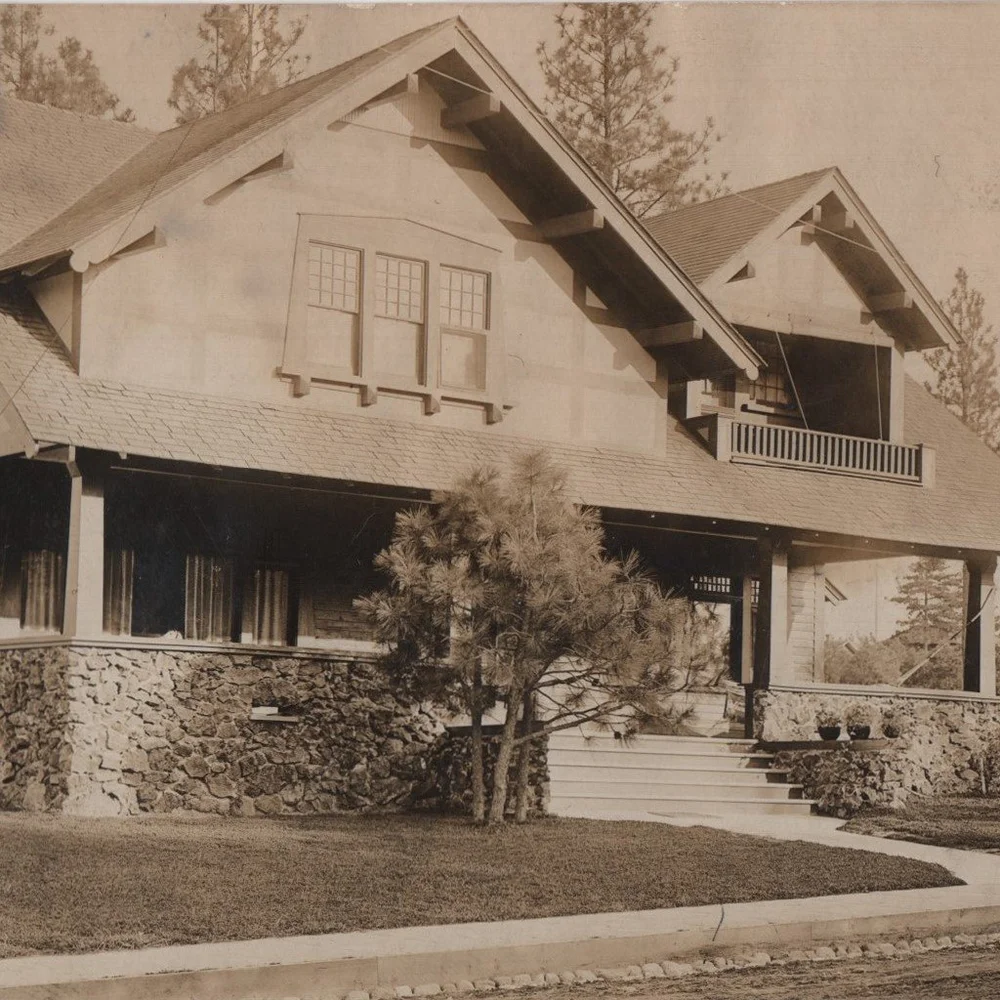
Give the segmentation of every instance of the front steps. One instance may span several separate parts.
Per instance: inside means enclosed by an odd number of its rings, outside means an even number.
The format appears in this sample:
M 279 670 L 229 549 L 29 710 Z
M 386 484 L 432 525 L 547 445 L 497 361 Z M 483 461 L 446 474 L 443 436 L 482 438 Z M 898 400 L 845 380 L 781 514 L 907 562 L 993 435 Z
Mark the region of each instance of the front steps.
M 772 769 L 773 755 L 754 750 L 754 741 L 650 735 L 638 736 L 628 743 L 604 733 L 582 735 L 579 731 L 562 731 L 549 736 L 549 813 L 568 816 L 620 812 L 646 812 L 670 815 L 809 815 L 813 803 L 803 798 L 801 786 L 786 783 L 787 773 Z

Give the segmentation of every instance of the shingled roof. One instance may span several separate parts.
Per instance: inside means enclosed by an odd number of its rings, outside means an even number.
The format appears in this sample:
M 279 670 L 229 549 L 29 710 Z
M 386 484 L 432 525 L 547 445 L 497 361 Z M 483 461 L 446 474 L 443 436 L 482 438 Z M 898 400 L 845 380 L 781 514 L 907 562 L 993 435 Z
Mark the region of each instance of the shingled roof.
M 430 419 L 417 422 L 392 421 L 361 414 L 337 414 L 310 406 L 308 397 L 281 405 L 78 377 L 61 342 L 26 292 L 9 289 L 0 294 L 0 381 L 34 441 L 211 465 L 422 489 L 447 488 L 456 475 L 483 461 L 504 465 L 517 452 L 540 442 L 504 434 L 503 424 L 491 430 L 471 431 L 442 427 Z M 678 424 L 671 425 L 663 451 L 652 453 L 553 442 L 550 447 L 555 459 L 570 470 L 572 490 L 581 502 L 617 510 L 660 512 L 966 550 L 1000 550 L 1000 520 L 994 515 L 1000 490 L 1000 459 L 912 379 L 906 388 L 907 441 L 937 447 L 938 484 L 931 488 L 793 470 L 735 465 L 716 461 Z
M 155 133 L 138 127 L 0 95 L 0 250 L 11 247 L 64 210 L 155 138 Z
M 660 244 L 699 285 L 735 256 L 821 179 L 834 173 L 831 167 L 684 207 L 644 221 L 648 230 Z
M 399 37 L 356 58 L 261 97 L 153 136 L 146 134 L 146 142 L 123 163 L 120 157 L 110 175 L 107 170 L 78 188 L 79 199 L 54 217 L 49 222 L 0 254 L 0 271 L 70 250 L 77 241 L 90 236 L 134 212 L 153 195 L 171 190 L 206 166 L 286 120 L 307 105 L 340 88 L 448 23 L 440 22 Z M 36 197 L 48 198 L 48 189 L 36 188 Z

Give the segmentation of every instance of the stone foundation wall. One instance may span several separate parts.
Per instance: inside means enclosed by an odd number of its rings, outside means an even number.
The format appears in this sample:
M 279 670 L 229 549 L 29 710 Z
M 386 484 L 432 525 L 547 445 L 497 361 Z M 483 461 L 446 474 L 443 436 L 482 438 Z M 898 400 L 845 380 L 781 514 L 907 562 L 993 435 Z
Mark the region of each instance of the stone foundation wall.
M 72 646 L 40 650 L 5 651 L 0 659 L 0 760 L 5 760 L 0 804 L 7 808 L 60 809 L 74 814 L 111 815 L 178 810 L 245 815 L 401 808 L 428 789 L 427 758 L 444 729 L 429 710 L 401 703 L 375 662 L 361 657 L 282 655 L 235 651 L 160 650 Z M 260 721 L 250 718 L 253 706 L 273 706 L 296 721 Z
M 16 649 L 0 649 L 0 809 L 59 809 L 65 799 L 72 752 L 66 739 L 68 712 L 67 666 L 69 655 L 65 645 L 54 644 Z
M 882 737 L 882 721 L 890 716 L 900 734 L 864 768 L 877 804 L 902 805 L 910 791 L 922 794 L 958 794 L 981 791 L 983 773 L 989 771 L 994 748 L 1000 745 L 1000 702 L 984 699 L 874 692 L 785 691 L 771 690 L 758 692 L 755 699 L 755 737 L 769 741 L 817 739 L 816 714 L 822 708 L 842 716 L 849 703 L 864 702 L 874 711 L 873 737 Z M 823 751 L 809 751 L 781 757 L 783 766 L 792 766 L 797 781 L 809 782 L 809 777 L 830 770 Z M 820 797 L 815 787 L 809 797 Z M 816 776 L 813 783 L 827 780 Z

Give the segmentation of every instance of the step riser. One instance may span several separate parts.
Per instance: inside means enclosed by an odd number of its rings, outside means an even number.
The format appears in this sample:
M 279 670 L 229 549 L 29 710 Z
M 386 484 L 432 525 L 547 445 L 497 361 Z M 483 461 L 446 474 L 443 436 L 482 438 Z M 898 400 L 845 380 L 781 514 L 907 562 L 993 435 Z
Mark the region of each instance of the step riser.
M 741 815 L 767 815 L 806 816 L 811 814 L 811 803 L 804 801 L 767 801 L 735 804 L 715 800 L 662 801 L 622 798 L 593 800 L 552 798 L 549 805 L 549 813 L 558 816 L 583 816 L 604 813 L 632 812 L 659 815 L 732 815 L 737 812 Z
M 549 765 L 557 765 L 609 768 L 631 768 L 664 770 L 721 769 L 737 773 L 747 770 L 768 770 L 773 760 L 772 756 L 721 755 L 711 754 L 701 755 L 677 753 L 667 754 L 632 752 L 624 750 L 614 751 L 603 751 L 565 750 L 561 748 L 550 748 L 548 755 Z
M 736 784 L 748 787 L 784 782 L 785 772 L 746 768 L 702 769 L 632 767 L 615 764 L 608 766 L 581 765 L 556 762 L 550 759 L 548 767 L 550 783 L 555 784 L 562 781 L 590 781 L 599 782 L 632 781 L 675 784 Z
M 733 803 L 795 800 L 801 798 L 801 786 L 795 786 L 778 784 L 750 786 L 746 785 L 718 785 L 704 784 L 697 786 L 687 784 L 664 782 L 637 782 L 561 781 L 550 783 L 550 797 L 555 799 L 588 798 L 602 799 L 623 796 L 636 800 L 653 801 L 664 799 L 681 799 L 722 801 Z

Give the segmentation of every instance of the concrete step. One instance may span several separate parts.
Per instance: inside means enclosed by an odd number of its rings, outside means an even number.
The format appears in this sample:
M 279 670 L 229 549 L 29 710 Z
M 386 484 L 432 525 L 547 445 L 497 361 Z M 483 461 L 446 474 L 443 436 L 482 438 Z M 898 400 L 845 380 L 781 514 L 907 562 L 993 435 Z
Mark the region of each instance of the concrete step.
M 607 733 L 582 734 L 578 732 L 558 732 L 549 736 L 549 747 L 563 749 L 586 749 L 591 750 L 620 748 L 635 752 L 678 753 L 690 751 L 723 755 L 753 752 L 756 741 L 747 739 L 717 738 L 698 736 L 673 736 L 641 734 L 626 741 Z
M 654 766 L 633 766 L 615 761 L 605 765 L 598 763 L 577 763 L 569 753 L 562 756 L 572 758 L 567 761 L 550 753 L 548 761 L 549 778 L 552 785 L 566 781 L 627 781 L 660 782 L 671 784 L 733 784 L 751 787 L 764 784 L 779 784 L 785 781 L 787 771 L 768 768 L 754 768 L 734 766 L 728 762 L 714 766 L 710 760 L 698 759 L 693 763 L 700 766 L 679 767 L 671 763 L 670 767 Z
M 765 815 L 805 816 L 811 813 L 814 802 L 806 799 L 788 800 L 767 800 L 749 799 L 716 800 L 701 798 L 675 796 L 655 799 L 636 799 L 619 795 L 612 797 L 587 797 L 551 796 L 549 804 L 549 814 L 559 816 L 587 816 L 608 813 L 647 813 L 665 815 Z
M 649 750 L 609 749 L 581 749 L 557 747 L 549 747 L 548 759 L 550 766 L 555 764 L 575 766 L 610 767 L 634 767 L 675 770 L 720 769 L 732 771 L 769 769 L 774 759 L 772 754 L 763 753 L 731 754 L 721 754 L 716 752 L 684 751 L 660 752 Z
M 550 783 L 550 798 L 593 798 L 597 799 L 623 797 L 636 800 L 683 799 L 707 800 L 732 802 L 797 800 L 802 798 L 802 786 L 778 783 L 749 786 L 745 784 L 707 784 L 696 785 L 666 781 L 611 781 L 569 780 Z

